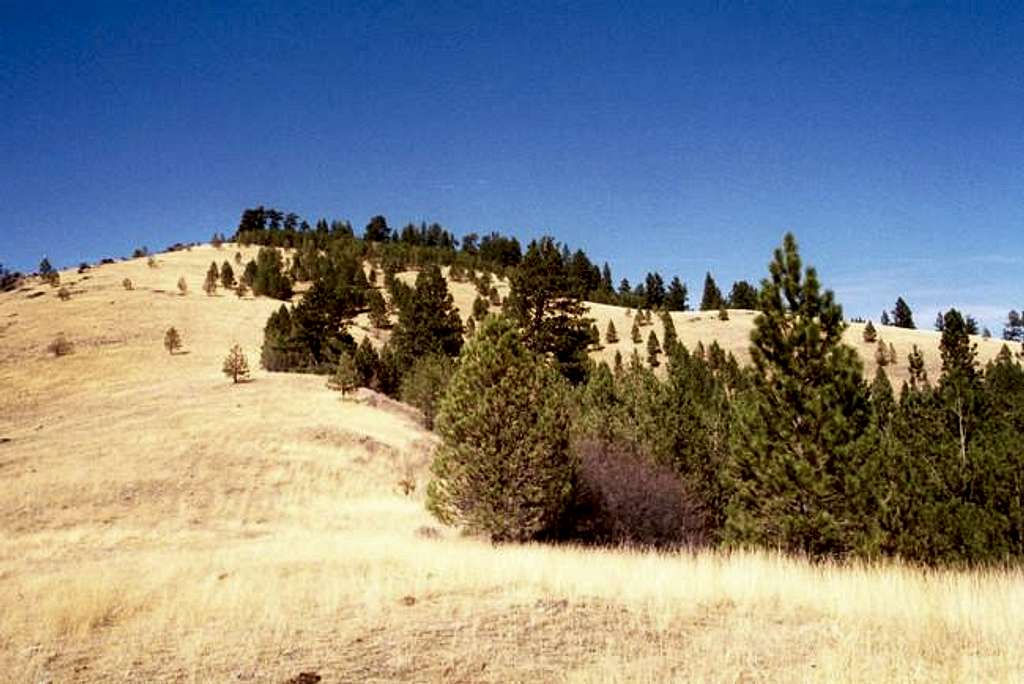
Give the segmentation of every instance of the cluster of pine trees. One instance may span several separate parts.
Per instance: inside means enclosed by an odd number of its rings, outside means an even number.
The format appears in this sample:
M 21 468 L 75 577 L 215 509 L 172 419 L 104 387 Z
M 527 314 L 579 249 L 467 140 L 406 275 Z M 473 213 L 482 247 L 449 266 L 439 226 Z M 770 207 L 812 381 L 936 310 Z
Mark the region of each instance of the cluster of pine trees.
M 745 368 L 716 345 L 686 349 L 667 324 L 663 341 L 649 334 L 647 364 L 636 357 L 613 368 L 591 362 L 587 352 L 599 343 L 582 302 L 607 284 L 603 272 L 583 286 L 583 259 L 548 237 L 521 248 L 514 238 L 465 236 L 460 244 L 438 226 L 409 227 L 395 234 L 376 216 L 359 240 L 347 224 L 319 222 L 316 229 L 273 227 L 265 213 L 263 228 L 244 216 L 236 239 L 265 245 L 248 278 L 255 290 L 261 263 L 266 281 L 310 282 L 306 296 L 295 306 L 284 305 L 267 321 L 262 362 L 269 369 L 328 373 L 335 387 L 368 386 L 418 405 L 442 438 L 428 494 L 428 506 L 440 519 L 504 540 L 571 539 L 604 543 L 709 544 L 778 548 L 815 557 L 896 556 L 927 563 L 997 562 L 1024 557 L 1024 367 L 1008 348 L 984 368 L 977 363 L 969 321 L 954 309 L 943 314 L 941 377 L 927 378 L 919 351 L 909 355 L 910 381 L 895 391 L 881 368 L 869 384 L 855 351 L 841 342 L 846 323 L 832 293 L 823 289 L 813 268 L 803 268 L 795 240 L 787 235 L 760 287 L 738 282 L 726 299 L 708 273 L 700 306 L 710 310 L 741 306 L 760 310 L 751 342 L 752 365 Z M 439 266 L 447 265 L 452 279 L 473 279 L 480 295 L 465 331 Z M 367 338 L 356 347 L 347 329 L 361 311 L 369 311 L 375 327 L 393 327 L 389 343 L 377 348 Z M 659 278 L 651 273 L 641 295 L 622 287 L 640 313 L 658 299 Z M 892 316 L 899 325 L 913 326 L 910 308 L 899 300 Z M 508 276 L 511 292 L 502 301 L 488 274 Z M 396 273 L 412 268 L 419 271 L 415 284 L 407 285 Z M 286 266 L 276 246 L 297 249 Z M 671 284 L 655 309 L 667 312 Z
M 649 367 L 636 362 L 615 371 L 602 364 L 592 369 L 584 383 L 574 386 L 556 352 L 541 353 L 537 322 L 510 317 L 489 320 L 468 346 L 441 401 L 437 422 L 442 441 L 428 495 L 429 507 L 441 520 L 507 540 L 558 538 L 779 548 L 813 557 L 899 557 L 925 563 L 1001 562 L 1024 557 L 1024 452 L 1019 445 L 1024 423 L 1024 367 L 1008 348 L 981 369 L 962 314 L 952 309 L 944 315 L 941 377 L 927 379 L 921 359 L 910 359 L 911 380 L 896 393 L 881 369 L 869 385 L 857 354 L 840 339 L 846 325 L 832 293 L 822 288 L 813 268 L 803 268 L 794 238 L 787 235 L 758 294 L 759 314 L 751 343 L 752 365 L 743 369 L 717 346 L 688 350 L 675 339 L 665 345 L 669 372 L 660 380 Z M 550 317 L 566 324 L 557 310 Z

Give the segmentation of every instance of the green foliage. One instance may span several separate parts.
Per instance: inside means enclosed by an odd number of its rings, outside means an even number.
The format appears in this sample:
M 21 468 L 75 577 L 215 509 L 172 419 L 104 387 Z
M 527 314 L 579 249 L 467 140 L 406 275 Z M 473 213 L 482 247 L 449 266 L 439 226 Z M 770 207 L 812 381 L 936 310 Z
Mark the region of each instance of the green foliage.
M 417 359 L 402 379 L 399 394 L 402 401 L 418 408 L 423 414 L 425 428 L 433 430 L 440 399 L 446 389 L 455 368 L 453 360 L 446 356 L 430 354 Z
M 803 271 L 795 239 L 788 233 L 770 266 L 770 277 L 762 283 L 759 314 L 752 335 L 751 355 L 756 371 L 753 391 L 735 408 L 740 427 L 735 431 L 734 454 L 728 475 L 733 492 L 728 509 L 727 538 L 731 543 L 766 545 L 816 556 L 870 551 L 878 541 L 871 518 L 877 506 L 871 478 L 874 449 L 867 392 L 856 353 L 840 341 L 844 328 L 842 311 L 829 290 L 821 293 L 815 269 Z
M 251 273 L 248 265 L 245 274 L 255 296 L 264 296 L 284 300 L 290 300 L 293 293 L 291 280 L 283 271 L 283 261 L 280 251 L 273 248 L 263 247 L 259 251 Z
M 370 323 L 374 328 L 381 329 L 385 329 L 390 328 L 391 324 L 387 310 L 387 306 L 383 296 L 378 290 L 369 290 L 366 296 L 369 312 L 369 317 Z
M 710 272 L 706 273 L 700 309 L 703 311 L 712 311 L 720 309 L 725 303 L 721 292 L 714 280 Z
M 659 341 L 655 332 L 651 329 L 647 341 L 647 346 L 648 364 L 653 368 L 660 366 L 660 361 L 659 356 L 662 351 Z
M 487 315 L 489 310 L 489 301 L 482 296 L 478 295 L 474 300 L 472 307 L 472 317 L 481 322 Z
M 862 335 L 864 342 L 868 343 L 872 343 L 876 342 L 877 338 L 877 332 L 872 322 L 868 321 L 865 326 Z
M 415 288 L 407 301 L 400 310 L 398 322 L 392 336 L 391 343 L 404 368 L 409 368 L 416 359 L 431 353 L 453 357 L 458 355 L 463 343 L 463 327 L 441 271 L 435 264 L 427 267 L 417 275 Z
M 616 344 L 618 341 L 618 337 L 616 329 L 613 321 L 609 320 L 606 330 L 605 339 L 608 344 Z
M 216 291 L 219 278 L 219 270 L 216 263 L 211 263 L 205 277 L 203 288 L 208 296 L 212 296 Z
M 531 351 L 551 357 L 559 371 L 573 383 L 584 382 L 589 366 L 587 352 L 590 342 L 590 320 L 584 316 L 585 308 L 567 275 L 563 254 L 552 238 L 546 237 L 530 244 L 520 266 L 511 275 L 511 294 L 505 304 L 506 312 L 521 330 L 524 342 Z
M 489 535 L 493 541 L 528 541 L 555 533 L 572 498 L 575 464 L 568 436 L 570 417 L 566 386 L 550 365 L 529 350 L 516 324 L 502 318 L 487 318 L 464 352 L 442 400 L 436 426 L 442 441 L 432 466 L 433 478 L 427 490 L 428 509 L 443 522 Z
M 728 301 L 728 308 L 735 309 L 756 310 L 758 305 L 758 292 L 757 288 L 745 280 L 735 281 L 731 289 Z
M 341 392 L 343 397 L 354 391 L 360 384 L 360 375 L 358 371 L 352 353 L 346 352 L 339 356 L 335 372 L 328 378 L 327 385 L 330 389 Z
M 895 304 L 892 314 L 892 324 L 896 327 L 908 329 L 916 329 L 911 309 L 902 297 L 898 297 Z
M 230 263 L 225 259 L 220 269 L 220 281 L 222 286 L 226 289 L 232 289 L 235 285 L 235 278 L 233 269 Z

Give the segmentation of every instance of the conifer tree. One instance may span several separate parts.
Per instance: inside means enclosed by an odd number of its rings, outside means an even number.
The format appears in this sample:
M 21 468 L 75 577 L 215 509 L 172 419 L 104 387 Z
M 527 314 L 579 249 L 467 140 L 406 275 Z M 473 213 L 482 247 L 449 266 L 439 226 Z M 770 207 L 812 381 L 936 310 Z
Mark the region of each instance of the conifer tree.
M 661 316 L 663 328 L 664 342 L 663 346 L 665 353 L 671 355 L 673 350 L 678 343 L 678 335 L 672 318 L 669 312 L 665 311 Z
M 407 303 L 402 305 L 397 324 L 391 342 L 404 368 L 409 368 L 416 358 L 429 354 L 439 354 L 453 357 L 458 355 L 463 343 L 463 324 L 454 307 L 452 295 L 448 291 L 447 283 L 436 264 L 425 268 L 417 276 L 415 288 L 412 292 Z
M 207 272 L 204 282 L 203 288 L 207 295 L 211 296 L 216 292 L 219 275 L 219 270 L 216 263 L 211 263 L 210 267 Z
M 442 441 L 431 469 L 433 476 L 427 491 L 427 507 L 441 522 L 488 534 L 495 542 L 535 540 L 553 532 L 558 526 L 572 498 L 575 464 L 568 437 L 570 421 L 565 385 L 550 365 L 526 348 L 516 324 L 494 317 L 486 319 L 475 338 L 468 343 L 441 403 L 436 426 Z
M 721 321 L 729 321 L 729 314 L 727 309 L 723 306 L 719 308 L 718 315 L 718 319 Z
M 371 290 L 366 294 L 366 299 L 369 311 L 369 317 L 370 323 L 374 328 L 381 329 L 386 329 L 390 327 L 390 320 L 387 311 L 387 306 L 383 296 L 378 290 Z
M 482 296 L 478 295 L 474 300 L 472 307 L 472 317 L 481 322 L 487 315 L 489 310 L 489 301 Z
M 343 398 L 353 391 L 360 385 L 360 376 L 358 371 L 352 354 L 345 352 L 339 356 L 337 366 L 335 372 L 328 378 L 327 385 L 330 389 L 341 392 Z
M 911 309 L 901 296 L 897 298 L 893 311 L 892 318 L 894 326 L 907 329 L 915 329 L 915 326 Z
M 233 383 L 236 384 L 241 380 L 248 378 L 250 372 L 246 356 L 240 345 L 236 344 L 230 349 L 221 369 L 225 375 L 232 379 Z
M 172 355 L 181 348 L 182 344 L 180 333 L 172 326 L 165 331 L 164 345 L 168 352 L 168 353 Z
M 181 296 L 187 295 L 188 286 L 184 276 L 180 276 L 177 282 L 177 287 Z
M 889 362 L 889 356 L 888 349 L 883 340 L 879 339 L 876 346 L 875 357 L 876 364 L 881 368 L 887 366 Z
M 238 280 L 234 291 L 235 291 L 236 296 L 240 299 L 246 296 L 248 292 L 248 288 L 244 280 Z
M 631 330 L 631 339 L 634 344 L 638 344 L 642 342 L 642 338 L 640 330 L 640 322 L 639 324 L 640 315 L 638 314 L 634 319 L 633 324 Z
M 911 389 L 922 389 L 928 386 L 928 380 L 923 353 L 919 349 L 915 343 L 911 351 L 908 355 L 908 364 L 910 384 Z
M 877 338 L 877 332 L 871 321 L 868 321 L 864 328 L 863 333 L 863 340 L 867 343 L 872 343 L 876 342 Z
M 570 281 L 564 255 L 552 238 L 545 237 L 537 241 L 531 242 L 519 266 L 511 275 L 511 292 L 505 303 L 505 311 L 520 328 L 524 342 L 530 350 L 553 358 L 559 371 L 574 384 L 584 382 L 590 363 L 587 352 L 590 342 L 590 319 L 585 317 L 586 308 Z
M 687 300 L 688 294 L 687 289 L 684 283 L 675 275 L 670 283 L 667 290 L 664 304 L 666 309 L 670 311 L 685 311 L 689 309 Z
M 465 333 L 466 337 L 473 337 L 476 332 L 476 322 L 474 318 L 470 317 L 466 322 L 465 329 Z
M 605 337 L 607 344 L 611 345 L 618 343 L 618 338 L 616 329 L 613 321 L 610 319 L 606 328 L 606 333 Z
M 648 365 L 652 368 L 657 368 L 660 364 L 659 356 L 662 351 L 658 338 L 654 330 L 651 330 L 647 340 Z
M 220 271 L 220 277 L 221 285 L 226 289 L 232 289 L 235 285 L 235 278 L 233 269 L 228 261 L 225 260 L 222 265 Z
M 399 395 L 402 401 L 419 409 L 423 415 L 424 425 L 428 430 L 433 430 L 439 403 L 455 370 L 455 363 L 449 357 L 433 354 L 429 354 L 416 360 L 412 367 L 401 380 Z
M 897 363 L 898 358 L 896 350 L 894 345 L 891 341 L 888 346 L 888 360 L 891 365 Z
M 871 522 L 877 506 L 869 473 L 875 448 L 868 443 L 870 418 L 867 390 L 862 379 L 862 368 L 854 350 L 842 343 L 843 315 L 831 291 L 821 292 L 815 268 L 803 269 L 795 239 L 788 233 L 770 266 L 770 277 L 763 282 L 750 352 L 755 368 L 753 389 L 747 405 L 737 412 L 741 428 L 734 431 L 733 460 L 728 472 L 732 492 L 726 528 L 727 540 L 740 544 L 756 543 L 819 556 L 869 549 L 878 540 Z
M 880 317 L 880 325 L 885 326 L 891 325 L 890 317 L 887 311 L 883 310 Z
M 724 304 L 722 293 L 715 282 L 710 272 L 707 272 L 705 277 L 703 293 L 700 307 L 702 311 L 712 311 L 720 309 Z
M 623 371 L 623 360 L 621 352 L 618 350 L 616 350 L 614 358 L 614 363 L 613 368 L 615 375 L 620 375 Z

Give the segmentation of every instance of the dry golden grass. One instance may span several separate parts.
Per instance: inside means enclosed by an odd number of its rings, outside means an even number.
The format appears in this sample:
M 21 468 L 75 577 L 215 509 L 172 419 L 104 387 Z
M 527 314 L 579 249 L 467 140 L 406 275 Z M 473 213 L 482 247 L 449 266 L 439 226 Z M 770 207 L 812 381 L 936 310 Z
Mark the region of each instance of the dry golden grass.
M 769 554 L 669 554 L 531 546 L 497 547 L 438 528 L 423 509 L 422 494 L 433 440 L 403 408 L 367 395 L 344 402 L 318 378 L 253 372 L 253 382 L 232 387 L 219 370 L 229 345 L 240 342 L 256 368 L 262 324 L 277 302 L 198 293 L 208 262 L 233 257 L 234 247 L 159 255 L 159 270 L 140 260 L 101 267 L 85 275 L 62 273 L 74 296 L 62 303 L 48 286 L 32 286 L 46 295 L 28 300 L 26 292 L 0 295 L 0 388 L 0 533 L 0 669 L 4 681 L 283 681 L 301 671 L 317 671 L 328 681 L 965 681 L 1018 681 L 1024 669 L 1024 575 L 1020 572 L 926 572 L 902 566 L 818 566 Z M 675 321 L 682 340 L 743 338 L 744 315 L 734 312 L 733 320 Z M 61 330 L 76 344 L 75 354 L 53 359 L 44 347 Z M 172 324 L 182 332 L 186 354 L 167 355 L 162 332 Z M 456 302 L 466 310 L 474 297 L 469 284 L 456 287 Z M 190 282 L 187 297 L 175 294 L 179 274 Z M 407 497 L 398 484 L 404 477 L 419 484 Z M 594 306 L 597 317 L 621 312 Z M 135 291 L 123 290 L 124 277 L 134 280 Z

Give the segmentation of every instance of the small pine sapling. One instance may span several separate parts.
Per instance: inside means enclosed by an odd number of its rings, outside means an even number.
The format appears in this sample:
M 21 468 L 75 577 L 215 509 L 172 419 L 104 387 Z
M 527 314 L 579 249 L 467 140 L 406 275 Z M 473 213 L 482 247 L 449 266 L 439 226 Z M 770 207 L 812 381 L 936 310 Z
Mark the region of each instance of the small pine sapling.
M 172 326 L 165 331 L 164 345 L 169 354 L 173 355 L 182 347 L 182 340 L 179 332 Z
M 222 372 L 236 384 L 241 380 L 247 379 L 250 373 L 247 358 L 240 345 L 236 344 L 230 349 L 224 361 L 222 368 Z

